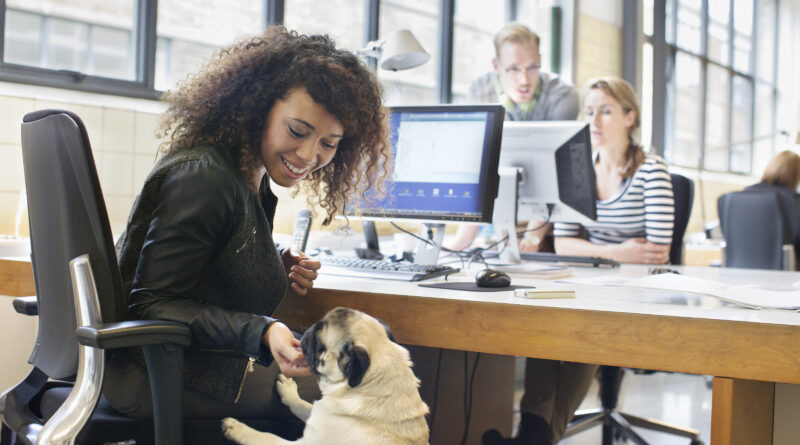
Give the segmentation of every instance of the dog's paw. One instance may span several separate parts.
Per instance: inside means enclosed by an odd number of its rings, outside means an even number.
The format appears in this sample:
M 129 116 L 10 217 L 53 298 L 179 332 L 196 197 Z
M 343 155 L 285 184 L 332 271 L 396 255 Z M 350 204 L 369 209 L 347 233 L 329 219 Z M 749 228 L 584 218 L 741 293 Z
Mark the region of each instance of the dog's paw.
M 241 440 L 243 434 L 248 427 L 237 420 L 233 418 L 228 417 L 223 419 L 221 423 L 222 431 L 225 437 L 230 440 L 238 442 Z
M 297 385 L 295 381 L 291 378 L 287 377 L 282 374 L 279 374 L 276 384 L 276 387 L 282 402 L 286 405 L 290 405 L 286 402 L 295 400 L 299 397 Z

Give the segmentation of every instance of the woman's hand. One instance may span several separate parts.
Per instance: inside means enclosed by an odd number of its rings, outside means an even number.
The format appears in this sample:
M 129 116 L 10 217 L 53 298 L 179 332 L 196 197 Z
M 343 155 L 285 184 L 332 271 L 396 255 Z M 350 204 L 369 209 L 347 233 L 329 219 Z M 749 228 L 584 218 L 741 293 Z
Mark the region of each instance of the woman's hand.
M 280 322 L 273 322 L 267 330 L 262 340 L 269 348 L 274 359 L 280 369 L 281 373 L 289 377 L 306 376 L 311 374 L 311 371 L 302 352 L 300 341 L 296 339 L 287 326 Z
M 302 252 L 293 248 L 288 248 L 283 251 L 282 257 L 286 273 L 289 280 L 289 285 L 298 295 L 302 296 L 306 295 L 308 289 L 313 288 L 313 282 L 318 276 L 318 271 L 322 264 L 319 261 L 313 260 Z
M 649 242 L 644 238 L 631 238 L 618 245 L 614 246 L 614 252 L 613 259 L 620 262 L 627 263 L 662 264 L 666 263 L 669 258 L 670 245 L 666 245 Z

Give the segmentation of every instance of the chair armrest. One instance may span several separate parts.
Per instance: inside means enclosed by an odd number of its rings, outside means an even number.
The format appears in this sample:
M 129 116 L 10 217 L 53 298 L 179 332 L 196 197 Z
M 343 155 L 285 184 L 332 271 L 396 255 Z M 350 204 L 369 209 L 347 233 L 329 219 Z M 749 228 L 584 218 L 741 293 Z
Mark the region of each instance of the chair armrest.
M 792 244 L 783 244 L 782 247 L 782 260 L 783 270 L 787 270 L 791 271 L 796 270 L 796 259 L 794 245 Z
M 29 315 L 35 316 L 38 315 L 38 304 L 36 296 L 30 296 L 28 297 L 18 297 L 13 299 L 13 306 L 16 312 L 20 314 Z
M 103 349 L 112 349 L 155 344 L 165 344 L 169 343 L 185 346 L 191 345 L 191 332 L 188 326 L 182 323 L 158 320 L 137 320 L 78 327 L 75 332 L 79 343 L 83 345 Z

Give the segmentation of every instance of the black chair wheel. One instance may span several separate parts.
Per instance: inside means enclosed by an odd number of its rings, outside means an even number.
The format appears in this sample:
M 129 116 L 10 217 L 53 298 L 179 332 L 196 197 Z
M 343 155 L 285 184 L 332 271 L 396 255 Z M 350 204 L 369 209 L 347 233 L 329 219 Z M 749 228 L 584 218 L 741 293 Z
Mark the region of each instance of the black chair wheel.
M 704 443 L 703 441 L 698 439 L 699 440 L 692 440 L 690 443 L 690 445 L 704 445 Z

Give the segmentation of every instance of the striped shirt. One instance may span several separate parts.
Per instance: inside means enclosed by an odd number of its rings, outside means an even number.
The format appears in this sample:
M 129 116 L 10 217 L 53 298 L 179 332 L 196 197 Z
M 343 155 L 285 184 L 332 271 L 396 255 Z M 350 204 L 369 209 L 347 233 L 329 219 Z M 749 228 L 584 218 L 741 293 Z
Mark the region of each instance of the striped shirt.
M 630 238 L 643 237 L 648 241 L 659 244 L 671 244 L 674 220 L 674 200 L 670 176 L 662 159 L 655 156 L 648 156 L 633 176 L 625 179 L 617 193 L 606 200 L 597 200 L 597 221 L 584 227 L 588 241 L 598 244 L 620 244 Z M 554 237 L 578 237 L 582 225 L 573 223 L 554 223 Z

